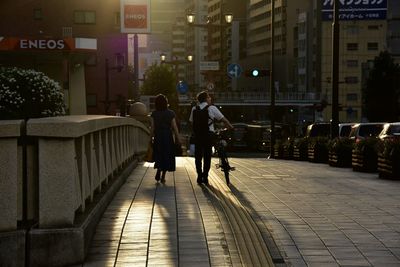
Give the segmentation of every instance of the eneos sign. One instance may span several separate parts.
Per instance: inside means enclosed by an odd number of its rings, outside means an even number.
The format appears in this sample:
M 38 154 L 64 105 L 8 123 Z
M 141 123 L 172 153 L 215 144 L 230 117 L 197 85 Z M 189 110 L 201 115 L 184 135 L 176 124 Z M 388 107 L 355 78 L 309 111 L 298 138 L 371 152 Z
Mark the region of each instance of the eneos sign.
M 19 49 L 27 49 L 31 50 L 31 49 L 52 50 L 64 50 L 66 46 L 65 40 L 61 39 L 57 40 L 49 39 L 42 39 L 38 40 L 38 39 L 33 40 L 25 39 L 21 39 L 19 42 Z
M 76 46 L 76 40 L 73 38 L 58 39 L 44 38 L 32 38 L 10 37 L 0 37 L 0 50 L 59 50 L 75 50 Z
M 150 0 L 121 0 L 121 33 L 150 33 Z

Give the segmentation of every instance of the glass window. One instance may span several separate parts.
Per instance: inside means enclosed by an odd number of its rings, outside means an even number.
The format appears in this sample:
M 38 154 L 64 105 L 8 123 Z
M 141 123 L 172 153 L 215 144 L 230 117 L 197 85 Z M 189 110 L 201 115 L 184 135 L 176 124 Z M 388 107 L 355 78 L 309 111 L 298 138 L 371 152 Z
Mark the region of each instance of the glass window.
M 347 60 L 347 67 L 358 67 L 358 60 Z
M 43 19 L 42 14 L 42 9 L 40 8 L 35 8 L 33 11 L 33 18 L 36 20 L 41 20 Z
M 367 45 L 367 49 L 369 50 L 376 51 L 378 50 L 378 43 L 374 42 L 369 42 Z
M 87 98 L 86 103 L 87 101 L 87 106 L 90 107 L 96 107 L 97 105 L 97 95 L 95 94 L 89 94 L 85 97 Z
M 353 84 L 358 83 L 358 77 L 356 76 L 349 76 L 345 77 L 345 83 L 348 84 Z
M 79 24 L 95 24 L 96 22 L 96 15 L 95 11 L 74 11 L 74 23 Z
M 357 101 L 358 99 L 358 94 L 356 93 L 348 93 L 346 97 L 347 99 L 347 101 Z
M 347 50 L 350 51 L 357 51 L 358 49 L 358 43 L 347 43 Z

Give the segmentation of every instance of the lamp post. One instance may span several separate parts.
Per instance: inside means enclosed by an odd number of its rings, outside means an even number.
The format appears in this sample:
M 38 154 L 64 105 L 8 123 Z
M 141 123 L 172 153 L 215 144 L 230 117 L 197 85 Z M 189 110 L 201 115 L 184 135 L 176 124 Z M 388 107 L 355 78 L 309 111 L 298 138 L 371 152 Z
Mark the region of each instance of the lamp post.
M 186 59 L 187 60 L 176 60 L 168 61 L 166 60 L 166 56 L 163 52 L 160 56 L 161 64 L 169 64 L 174 65 L 174 68 L 176 81 L 178 81 L 178 65 L 187 64 L 191 63 L 193 61 L 193 57 L 192 55 L 188 55 Z
M 199 27 L 209 29 L 219 29 L 220 31 L 220 43 L 219 58 L 220 70 L 221 84 L 221 88 L 225 87 L 224 86 L 224 76 L 222 72 L 223 69 L 224 71 L 224 55 L 223 51 L 224 45 L 224 40 L 223 36 L 225 35 L 225 29 L 230 26 L 233 20 L 233 14 L 231 13 L 227 13 L 222 16 L 222 8 L 221 10 L 221 16 L 220 24 L 215 24 L 210 22 L 210 19 L 207 20 L 207 23 L 203 24 L 199 24 L 195 23 L 195 15 L 196 14 L 192 13 L 187 14 L 187 22 L 189 26 L 195 27 Z M 225 22 L 224 24 L 223 19 L 224 17 Z M 210 39 L 208 40 L 209 44 L 210 44 Z

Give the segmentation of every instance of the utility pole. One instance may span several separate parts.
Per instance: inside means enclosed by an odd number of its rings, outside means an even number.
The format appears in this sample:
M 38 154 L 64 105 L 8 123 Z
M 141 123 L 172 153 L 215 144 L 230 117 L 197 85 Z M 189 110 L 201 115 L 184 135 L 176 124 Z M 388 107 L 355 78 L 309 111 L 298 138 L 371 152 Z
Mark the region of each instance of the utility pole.
M 138 43 L 138 35 L 136 34 L 135 33 L 133 37 L 134 47 L 134 87 L 133 98 L 135 102 L 138 102 L 139 100 L 139 65 Z
M 275 0 L 271 0 L 271 40 L 270 71 L 270 99 L 271 97 L 270 104 L 270 157 L 272 158 L 274 153 L 275 137 L 275 92 L 274 71 L 274 19 L 275 15 L 274 14 Z
M 334 13 L 332 27 L 332 47 L 333 51 L 332 52 L 332 108 L 331 131 L 331 137 L 332 139 L 338 136 L 339 112 L 338 93 L 339 95 L 339 38 L 340 34 L 339 15 L 339 0 L 334 0 Z

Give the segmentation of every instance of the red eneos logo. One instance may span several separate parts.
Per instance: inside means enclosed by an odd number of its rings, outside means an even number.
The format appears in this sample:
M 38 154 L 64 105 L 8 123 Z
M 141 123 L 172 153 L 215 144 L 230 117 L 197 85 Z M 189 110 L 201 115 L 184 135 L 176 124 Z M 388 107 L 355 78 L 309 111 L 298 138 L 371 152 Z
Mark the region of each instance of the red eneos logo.
M 129 28 L 146 29 L 147 27 L 147 6 L 145 5 L 125 5 L 124 10 L 124 24 L 125 28 Z

